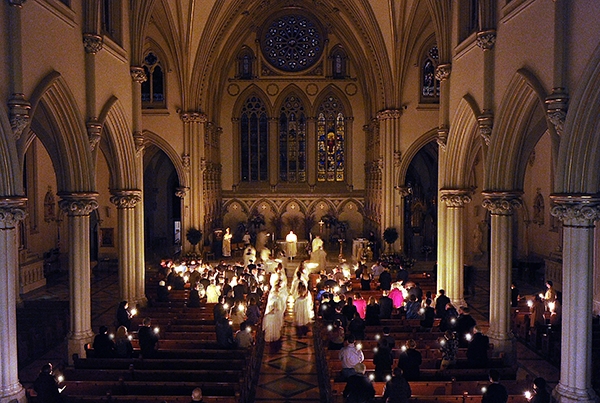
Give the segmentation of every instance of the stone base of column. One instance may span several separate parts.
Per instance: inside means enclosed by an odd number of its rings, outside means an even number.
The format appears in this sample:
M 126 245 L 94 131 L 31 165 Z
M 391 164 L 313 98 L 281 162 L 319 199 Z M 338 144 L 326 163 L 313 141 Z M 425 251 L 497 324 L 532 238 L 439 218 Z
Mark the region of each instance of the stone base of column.
M 81 358 L 86 358 L 85 348 L 85 344 L 93 342 L 94 334 L 92 333 L 88 334 L 78 335 L 74 336 L 70 335 L 68 338 L 68 362 L 71 367 L 74 363 L 73 355 L 76 354 Z
M 144 294 L 143 296 L 136 298 L 136 305 L 141 308 L 147 307 L 148 303 L 148 300 Z
M 559 383 L 554 389 L 552 393 L 552 401 L 560 403 L 596 403 L 600 402 L 600 399 L 592 388 L 586 389 L 578 389 L 570 387 L 565 386 L 559 382 Z
M 502 356 L 504 361 L 505 365 L 510 366 L 517 364 L 516 355 L 516 339 L 510 335 L 506 335 L 505 337 L 492 335 L 488 334 L 489 340 L 492 345 L 493 343 L 492 357 L 498 357 Z
M 21 384 L 17 382 L 15 385 L 4 387 L 0 392 L 0 403 L 12 403 L 16 402 L 21 403 L 26 403 L 27 401 L 25 390 Z

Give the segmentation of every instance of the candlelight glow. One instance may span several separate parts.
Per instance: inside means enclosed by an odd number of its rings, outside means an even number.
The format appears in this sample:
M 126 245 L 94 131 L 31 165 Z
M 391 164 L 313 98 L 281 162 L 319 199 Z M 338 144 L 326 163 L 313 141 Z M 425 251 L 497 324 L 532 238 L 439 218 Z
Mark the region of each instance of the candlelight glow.
M 131 340 L 133 339 L 132 335 L 128 335 L 128 340 L 132 341 Z
M 112 334 L 109 334 L 109 337 L 111 340 L 114 339 L 114 334 L 110 333 Z
M 380 337 L 382 337 L 378 334 L 375 335 L 375 340 L 380 340 Z
M 135 308 L 131 309 L 130 313 L 133 317 L 134 316 L 137 314 L 137 310 L 138 309 Z
M 374 374 L 370 374 L 369 376 L 369 380 L 372 381 L 376 378 L 375 377 Z
M 378 349 L 377 347 L 374 347 L 373 350 L 374 353 L 377 353 Z
M 469 333 L 465 335 L 465 338 L 467 341 L 471 341 L 472 339 L 472 335 Z
M 233 321 L 229 321 L 229 324 L 230 326 L 233 325 Z
M 223 307 L 225 310 L 229 309 L 229 307 L 227 303 L 223 305 Z
M 423 315 L 425 313 L 425 309 L 423 308 L 422 307 L 419 311 L 419 314 Z
M 340 291 L 340 287 L 339 286 L 336 286 L 336 288 L 335 286 L 333 290 L 336 294 L 337 293 Z
M 332 331 L 333 327 L 332 325 L 328 325 L 327 328 L 328 331 Z
M 525 390 L 524 395 L 527 400 L 530 400 L 532 396 L 531 392 L 530 391 L 526 391 Z
M 454 318 L 452 318 L 450 322 L 452 322 L 450 323 L 454 325 L 456 323 L 456 319 Z
M 241 305 L 238 305 L 238 310 L 240 311 L 244 311 L 245 308 L 243 304 L 239 304 Z
M 552 312 L 554 312 L 555 308 L 555 302 L 549 302 L 548 305 L 549 310 Z
M 487 389 L 486 387 L 482 387 L 481 392 L 484 393 L 488 390 Z
M 154 333 L 159 333 L 159 327 L 155 327 L 154 329 Z
M 362 349 L 362 344 L 360 343 L 359 342 L 356 346 L 357 349 L 360 350 Z
M 387 374 L 385 379 L 387 380 L 385 381 L 390 381 L 392 379 L 391 375 Z
M 57 379 L 59 383 L 64 381 L 64 377 L 63 375 L 59 375 L 57 378 Z
M 532 300 L 528 300 L 527 303 L 528 307 L 532 308 L 531 307 L 533 306 L 533 302 Z
M 408 350 L 407 349 L 407 348 L 404 344 L 402 347 L 401 345 L 401 350 L 404 351 Z
M 541 299 L 545 298 L 544 297 L 544 294 L 540 293 L 541 294 L 538 294 Z

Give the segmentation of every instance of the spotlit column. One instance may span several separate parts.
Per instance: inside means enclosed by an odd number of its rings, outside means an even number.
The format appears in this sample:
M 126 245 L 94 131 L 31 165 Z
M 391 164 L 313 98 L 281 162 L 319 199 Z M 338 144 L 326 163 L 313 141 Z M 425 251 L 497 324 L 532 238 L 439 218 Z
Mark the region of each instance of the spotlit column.
M 68 336 L 68 364 L 73 365 L 73 354 L 77 354 L 81 357 L 85 357 L 84 344 L 91 341 L 94 335 L 91 328 L 91 280 L 90 257 L 90 228 L 89 221 L 91 212 L 99 206 L 96 200 L 97 193 L 73 193 L 69 194 L 58 194 L 61 198 L 59 206 L 68 216 L 68 243 L 69 247 L 68 258 L 70 302 L 70 332 Z

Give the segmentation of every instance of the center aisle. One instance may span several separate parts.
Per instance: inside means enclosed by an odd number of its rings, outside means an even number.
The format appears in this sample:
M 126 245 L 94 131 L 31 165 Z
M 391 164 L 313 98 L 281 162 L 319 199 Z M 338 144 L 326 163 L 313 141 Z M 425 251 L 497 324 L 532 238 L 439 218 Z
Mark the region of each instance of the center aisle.
M 286 402 L 320 402 L 320 396 L 315 354 L 313 343 L 312 332 L 302 338 L 296 337 L 296 331 L 293 321 L 293 302 L 288 302 L 282 332 L 282 348 L 276 353 L 269 352 L 268 342 L 265 346 L 260 373 L 256 389 L 255 402 L 275 402 L 279 403 Z

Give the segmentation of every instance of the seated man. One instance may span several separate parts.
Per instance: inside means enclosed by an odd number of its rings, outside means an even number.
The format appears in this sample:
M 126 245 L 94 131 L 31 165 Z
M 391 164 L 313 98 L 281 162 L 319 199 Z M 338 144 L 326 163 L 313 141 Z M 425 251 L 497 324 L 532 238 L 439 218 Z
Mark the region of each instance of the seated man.
M 345 379 L 347 379 L 351 376 L 356 374 L 355 365 L 364 362 L 364 354 L 361 350 L 356 347 L 355 342 L 355 338 L 352 334 L 348 334 L 346 338 L 343 348 L 339 352 L 339 358 L 342 364 L 341 376 Z
M 355 373 L 349 377 L 345 388 L 344 389 L 343 393 L 346 403 L 364 403 L 372 401 L 375 395 L 375 390 L 370 380 L 365 376 L 366 368 L 362 362 L 357 364 L 353 369 Z
M 158 345 L 159 336 L 158 335 L 158 328 L 152 329 L 151 326 L 151 319 L 147 317 L 143 319 L 143 323 L 138 332 L 138 336 L 141 354 L 143 358 L 150 358 L 155 356 Z

